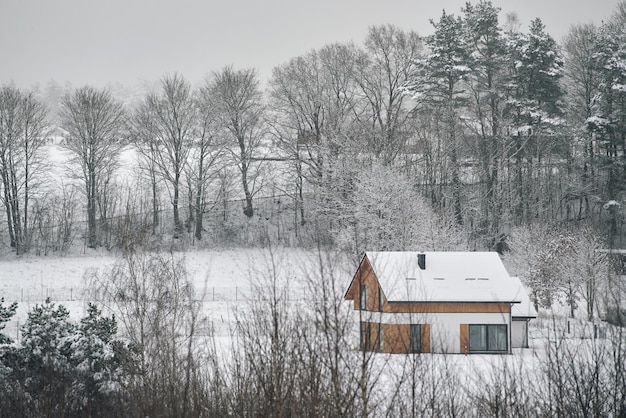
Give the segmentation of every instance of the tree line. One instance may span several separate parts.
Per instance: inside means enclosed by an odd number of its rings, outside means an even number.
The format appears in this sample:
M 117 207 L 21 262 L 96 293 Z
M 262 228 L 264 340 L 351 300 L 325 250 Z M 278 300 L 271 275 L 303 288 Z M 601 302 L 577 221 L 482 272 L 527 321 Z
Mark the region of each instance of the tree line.
M 107 219 L 118 155 L 124 147 L 135 146 L 152 205 L 152 226 L 158 225 L 164 197 L 173 212 L 171 231 L 177 237 L 187 222 L 201 240 L 203 215 L 221 189 L 234 186 L 224 178 L 238 178 L 237 194 L 246 200 L 242 211 L 248 219 L 254 216 L 254 198 L 266 183 L 268 160 L 284 160 L 296 218 L 303 224 L 321 214 L 336 218 L 325 220 L 333 233 L 362 222 L 355 216 L 359 171 L 387 169 L 392 176 L 408 178 L 408 186 L 427 199 L 437 213 L 452 217 L 468 237 L 480 247 L 503 252 L 510 227 L 548 221 L 579 223 L 587 220 L 603 230 L 611 247 L 622 244 L 625 118 L 624 24 L 626 12 L 621 2 L 612 17 L 600 25 L 576 25 L 559 45 L 536 18 L 524 32 L 513 15 L 500 24 L 499 9 L 487 1 L 467 5 L 456 15 L 444 12 L 433 23 L 434 35 L 423 37 L 391 25 L 371 27 L 363 44 L 332 44 L 306 53 L 276 67 L 264 92 L 255 69 L 222 68 L 195 89 L 179 74 L 167 75 L 133 106 L 125 106 L 108 91 L 86 86 L 68 91 L 60 99 L 56 123 L 72 156 L 75 177 L 80 179 L 87 224 L 87 246 L 99 246 L 99 220 Z M 19 254 L 28 250 L 43 200 L 42 178 L 46 168 L 42 151 L 49 128 L 46 105 L 32 92 L 5 85 L 0 96 L 0 155 L 2 170 L 2 198 L 10 244 Z M 182 204 L 189 206 L 185 218 L 181 219 Z M 364 234 L 371 225 L 358 225 Z M 379 220 L 386 216 L 379 208 Z
M 276 67 L 264 91 L 254 69 L 221 68 L 195 88 L 180 74 L 167 75 L 131 105 L 122 103 L 108 90 L 85 86 L 60 93 L 53 121 L 37 94 L 6 85 L 0 90 L 0 169 L 7 240 L 18 255 L 36 246 L 38 252 L 67 250 L 78 233 L 87 247 L 125 248 L 173 239 L 223 243 L 237 235 L 236 243 L 262 244 L 268 231 L 301 245 L 313 245 L 319 240 L 356 255 L 368 248 L 417 250 L 486 249 L 505 253 L 524 244 L 525 237 L 538 236 L 538 246 L 526 249 L 526 264 L 520 271 L 527 283 L 537 283 L 536 302 L 553 300 L 554 288 L 569 295 L 568 279 L 558 280 L 549 266 L 555 256 L 574 259 L 592 248 L 610 251 L 623 245 L 626 123 L 626 6 L 621 2 L 606 23 L 574 26 L 559 45 L 537 18 L 524 30 L 512 14 L 501 22 L 499 9 L 486 0 L 463 7 L 457 15 L 444 12 L 431 22 L 435 33 L 425 37 L 390 25 L 372 26 L 362 44 L 332 44 L 309 51 Z M 51 186 L 47 181 L 46 139 L 54 127 L 70 157 L 67 182 Z M 120 179 L 120 154 L 130 148 L 136 155 L 136 171 Z M 283 208 L 264 213 L 261 197 L 278 196 Z M 583 233 L 587 247 L 575 249 L 569 238 Z M 611 270 L 616 277 L 622 261 L 618 256 Z M 242 202 L 238 216 L 232 215 L 234 200 Z

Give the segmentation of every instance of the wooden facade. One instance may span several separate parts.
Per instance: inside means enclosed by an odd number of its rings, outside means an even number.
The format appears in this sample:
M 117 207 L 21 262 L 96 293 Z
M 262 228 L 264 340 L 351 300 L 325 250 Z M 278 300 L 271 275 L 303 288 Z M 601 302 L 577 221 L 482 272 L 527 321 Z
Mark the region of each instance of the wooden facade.
M 430 337 L 430 324 L 420 324 L 420 344 L 418 349 L 411 347 L 410 334 L 410 330 L 411 324 L 393 324 L 373 322 L 361 322 L 361 349 L 368 351 L 374 351 L 395 354 L 414 352 L 417 353 L 428 353 L 431 351 Z

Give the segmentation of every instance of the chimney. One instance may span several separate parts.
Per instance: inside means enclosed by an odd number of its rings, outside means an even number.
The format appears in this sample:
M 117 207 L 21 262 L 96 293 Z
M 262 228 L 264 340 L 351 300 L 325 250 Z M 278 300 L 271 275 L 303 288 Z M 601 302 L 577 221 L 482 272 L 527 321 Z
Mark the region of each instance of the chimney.
M 417 256 L 418 260 L 418 264 L 421 270 L 425 270 L 426 266 L 426 254 L 422 253 L 418 253 Z

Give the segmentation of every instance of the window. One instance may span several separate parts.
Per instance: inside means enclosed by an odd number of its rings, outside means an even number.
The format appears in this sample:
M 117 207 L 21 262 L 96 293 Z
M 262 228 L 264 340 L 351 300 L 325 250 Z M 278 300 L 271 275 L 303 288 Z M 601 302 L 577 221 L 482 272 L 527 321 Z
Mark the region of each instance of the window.
M 421 353 L 421 328 L 420 324 L 410 324 L 410 353 Z
M 469 351 L 472 352 L 492 352 L 491 351 L 504 352 L 508 351 L 508 334 L 507 325 L 501 324 L 470 325 L 469 326 Z
M 383 296 L 381 288 L 379 286 L 378 291 L 378 306 L 379 312 L 382 312 L 383 310 Z
M 371 332 L 370 323 L 368 322 L 360 322 L 360 345 L 362 350 L 365 351 L 371 350 Z
M 380 352 L 383 352 L 384 350 L 384 327 L 382 323 L 379 323 L 378 326 L 378 338 L 379 346 L 378 348 Z
M 360 295 L 359 308 L 362 310 L 367 310 L 367 286 L 362 284 L 361 286 L 360 284 Z

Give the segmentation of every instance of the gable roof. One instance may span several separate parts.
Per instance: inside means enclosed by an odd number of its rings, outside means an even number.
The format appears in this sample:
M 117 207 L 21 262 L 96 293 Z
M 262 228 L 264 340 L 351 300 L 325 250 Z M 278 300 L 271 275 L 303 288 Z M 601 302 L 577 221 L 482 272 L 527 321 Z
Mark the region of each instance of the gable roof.
M 366 252 L 364 256 L 369 262 L 388 302 L 506 302 L 518 304 L 528 301 L 517 316 L 535 317 L 527 294 L 518 278 L 509 276 L 497 253 L 493 252 L 425 252 L 425 269 L 421 269 L 418 264 L 418 252 Z

